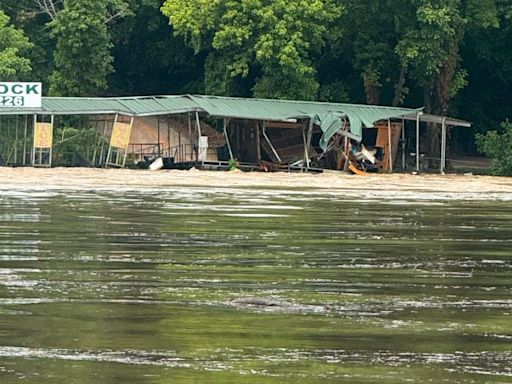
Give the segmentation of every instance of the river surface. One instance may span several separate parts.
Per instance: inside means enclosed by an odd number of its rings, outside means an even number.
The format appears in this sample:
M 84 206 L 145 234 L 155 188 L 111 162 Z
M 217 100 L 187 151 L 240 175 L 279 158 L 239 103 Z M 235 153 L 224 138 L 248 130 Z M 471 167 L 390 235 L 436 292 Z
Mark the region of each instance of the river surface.
M 512 201 L 446 201 L 442 199 L 400 200 L 359 200 L 305 190 L 227 189 L 188 187 L 160 190 L 42 190 L 34 189 L 0 191 L 0 383 L 38 383 L 42 384 L 224 383 L 512 383 Z

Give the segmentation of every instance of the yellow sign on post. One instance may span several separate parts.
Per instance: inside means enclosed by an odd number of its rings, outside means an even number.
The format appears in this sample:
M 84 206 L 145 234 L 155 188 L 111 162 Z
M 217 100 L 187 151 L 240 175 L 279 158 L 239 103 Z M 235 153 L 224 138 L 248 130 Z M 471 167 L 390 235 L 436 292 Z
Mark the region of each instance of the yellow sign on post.
M 53 144 L 53 124 L 49 123 L 36 123 L 34 127 L 34 148 L 51 148 Z
M 113 147 L 124 149 L 127 149 L 129 145 L 131 133 L 131 124 L 125 123 L 116 122 L 113 128 L 110 145 Z

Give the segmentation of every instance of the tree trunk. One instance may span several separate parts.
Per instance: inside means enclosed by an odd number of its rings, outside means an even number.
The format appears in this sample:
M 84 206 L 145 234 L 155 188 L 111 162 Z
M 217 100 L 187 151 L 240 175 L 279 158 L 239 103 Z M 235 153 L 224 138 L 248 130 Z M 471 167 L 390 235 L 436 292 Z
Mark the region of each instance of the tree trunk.
M 435 84 L 434 113 L 443 116 L 447 115 L 451 98 L 451 88 L 456 73 L 458 61 L 459 59 L 457 46 L 451 46 L 451 52 L 440 71 L 435 80 Z M 435 134 L 436 138 L 435 145 L 432 149 L 434 150 L 433 155 L 440 153 L 440 126 L 436 124 L 436 130 Z M 449 135 L 449 129 L 446 134 Z
M 436 157 L 440 149 L 440 132 L 439 128 L 437 124 L 431 123 L 426 123 L 426 131 L 423 135 L 422 151 L 427 154 L 428 157 Z M 424 85 L 424 95 L 425 113 L 432 113 L 432 88 L 433 90 L 432 81 Z
M 378 91 L 379 86 L 378 82 L 370 76 L 366 74 L 363 74 L 363 78 L 365 90 L 367 101 L 367 103 L 373 105 L 377 105 L 379 102 L 379 89 Z
M 406 80 L 407 68 L 401 66 L 400 71 L 399 78 L 395 88 L 395 93 L 392 105 L 396 107 L 402 105 L 405 94 L 405 84 Z

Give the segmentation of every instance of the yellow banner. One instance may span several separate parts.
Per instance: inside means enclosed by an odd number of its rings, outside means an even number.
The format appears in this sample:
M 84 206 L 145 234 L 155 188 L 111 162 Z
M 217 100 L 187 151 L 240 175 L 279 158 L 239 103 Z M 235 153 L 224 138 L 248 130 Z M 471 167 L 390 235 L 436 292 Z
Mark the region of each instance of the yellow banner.
M 34 148 L 51 148 L 53 144 L 53 125 L 50 123 L 36 123 L 34 129 Z
M 113 128 L 110 145 L 117 148 L 126 149 L 128 148 L 131 134 L 131 124 L 125 123 L 116 122 Z

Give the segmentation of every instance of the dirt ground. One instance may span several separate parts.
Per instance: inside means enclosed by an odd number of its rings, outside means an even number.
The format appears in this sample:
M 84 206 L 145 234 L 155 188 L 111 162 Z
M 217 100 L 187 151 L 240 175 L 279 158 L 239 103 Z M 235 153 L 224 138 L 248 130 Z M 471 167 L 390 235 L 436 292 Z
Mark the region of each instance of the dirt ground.
M 188 171 L 168 170 L 153 171 L 143 170 L 73 168 L 54 168 L 50 169 L 32 168 L 13 168 L 1 167 L 0 172 L 0 190 L 4 194 L 9 191 L 38 190 L 156 190 L 175 189 L 181 187 L 189 187 L 207 190 L 251 188 L 256 189 L 272 189 L 293 192 L 314 191 L 321 194 L 352 198 L 417 199 L 475 199 L 490 200 L 494 199 L 512 201 L 512 178 L 483 176 L 387 174 L 379 174 L 366 177 L 345 174 L 334 171 L 328 171 L 322 174 L 276 173 L 229 171 L 206 171 L 192 170 Z

